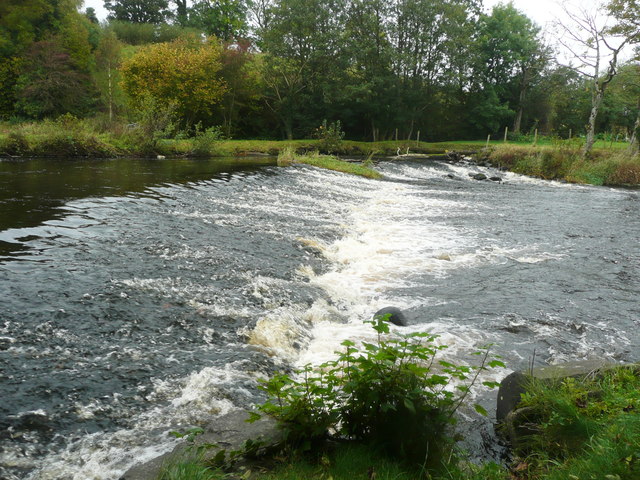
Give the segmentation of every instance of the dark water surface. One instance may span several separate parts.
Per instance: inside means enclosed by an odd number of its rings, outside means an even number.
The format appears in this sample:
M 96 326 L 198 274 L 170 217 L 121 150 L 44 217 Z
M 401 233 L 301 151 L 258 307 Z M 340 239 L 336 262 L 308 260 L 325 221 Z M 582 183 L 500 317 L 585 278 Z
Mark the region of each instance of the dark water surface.
M 512 370 L 526 366 L 534 354 L 538 364 L 597 357 L 617 361 L 638 361 L 640 316 L 640 194 L 636 191 L 566 185 L 506 174 L 504 184 L 473 181 L 468 172 L 492 170 L 435 163 L 380 163 L 385 180 L 375 181 L 307 167 L 277 168 L 269 158 L 262 167 L 249 167 L 249 161 L 217 160 L 132 160 L 40 161 L 0 162 L 0 394 L 0 479 L 115 479 L 132 464 L 172 448 L 167 430 L 203 423 L 215 415 L 260 401 L 256 381 L 280 368 L 328 359 L 344 338 L 367 339 L 371 332 L 361 322 L 382 306 L 395 305 L 407 311 L 412 330 L 437 332 L 451 357 L 462 359 L 476 347 L 493 342 Z M 470 446 L 478 458 L 494 455 L 481 442 L 491 437 L 489 421 L 474 420 L 480 432 Z M 490 406 L 494 399 L 490 392 L 480 392 L 480 400 Z

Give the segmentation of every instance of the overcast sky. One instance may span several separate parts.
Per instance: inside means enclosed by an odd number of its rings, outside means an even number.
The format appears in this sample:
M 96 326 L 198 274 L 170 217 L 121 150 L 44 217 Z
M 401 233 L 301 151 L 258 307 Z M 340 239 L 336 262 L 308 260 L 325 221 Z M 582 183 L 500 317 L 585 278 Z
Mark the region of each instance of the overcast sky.
M 558 0 L 512 0 L 515 7 L 527 15 L 539 25 L 544 28 L 546 24 L 551 22 L 555 19 L 562 16 L 562 9 L 561 4 L 567 4 Z M 85 7 L 92 7 L 96 10 L 98 17 L 102 20 L 106 17 L 107 13 L 103 6 L 103 0 L 85 0 Z M 599 3 L 598 0 L 575 0 L 575 3 L 583 7 L 594 7 Z M 485 9 L 489 11 L 491 7 L 499 3 L 507 3 L 502 0 L 484 0 Z

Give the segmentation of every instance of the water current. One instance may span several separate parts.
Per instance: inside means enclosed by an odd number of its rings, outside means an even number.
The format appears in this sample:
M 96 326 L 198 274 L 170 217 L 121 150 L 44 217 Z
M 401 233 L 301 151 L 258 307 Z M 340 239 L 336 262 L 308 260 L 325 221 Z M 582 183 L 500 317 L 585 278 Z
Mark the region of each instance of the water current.
M 396 306 L 406 311 L 410 330 L 438 333 L 449 357 L 457 361 L 489 342 L 510 368 L 490 374 L 496 379 L 531 363 L 550 364 L 597 357 L 617 362 L 638 361 L 640 334 L 640 191 L 547 182 L 502 172 L 504 183 L 475 181 L 467 174 L 480 171 L 495 176 L 493 169 L 433 162 L 382 162 L 377 165 L 385 179 L 373 180 L 307 167 L 278 168 L 267 158 L 259 168 L 241 160 L 0 161 L 0 473 L 0 479 L 113 480 L 136 463 L 170 450 L 175 444 L 168 431 L 201 424 L 232 409 L 249 407 L 262 399 L 256 382 L 277 370 L 329 360 L 343 339 L 369 339 L 371 329 L 363 324 L 379 307 Z M 477 433 L 468 447 L 479 458 L 493 457 L 491 420 L 468 417 L 468 429 Z M 480 390 L 477 398 L 490 410 L 496 394 Z

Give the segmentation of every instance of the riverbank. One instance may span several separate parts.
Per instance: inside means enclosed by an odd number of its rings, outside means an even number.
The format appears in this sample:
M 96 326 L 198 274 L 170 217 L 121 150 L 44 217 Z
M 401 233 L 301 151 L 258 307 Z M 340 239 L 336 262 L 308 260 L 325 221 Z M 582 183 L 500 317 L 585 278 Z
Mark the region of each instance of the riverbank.
M 640 184 L 640 156 L 631 156 L 618 144 L 594 149 L 590 158 L 583 159 L 581 153 L 581 144 L 567 141 L 556 145 L 530 146 L 505 144 L 492 146 L 478 155 L 478 161 L 488 161 L 491 165 L 521 174 L 549 180 L 560 180 L 573 183 L 614 186 L 636 186 Z
M 149 476 L 149 469 L 143 468 L 122 477 L 127 480 L 190 480 L 194 479 L 219 480 L 231 478 L 261 480 L 298 480 L 313 479 L 356 480 L 360 479 L 397 480 L 423 478 L 433 480 L 557 480 L 569 478 L 601 478 L 623 480 L 635 480 L 640 472 L 639 441 L 640 416 L 638 412 L 640 379 L 638 365 L 608 365 L 598 360 L 536 369 L 526 373 L 514 372 L 502 381 L 497 406 L 498 428 L 508 440 L 510 456 L 503 466 L 490 461 L 479 465 L 469 461 L 457 450 L 442 458 L 440 468 L 427 472 L 424 464 L 412 465 L 400 456 L 375 444 L 347 440 L 323 442 L 314 449 L 306 451 L 286 448 L 288 436 L 284 432 L 307 427 L 289 422 L 277 428 L 271 418 L 259 432 L 270 432 L 271 444 L 264 436 L 252 439 L 234 452 L 217 453 L 217 436 L 197 441 L 193 434 L 182 449 L 167 456 L 153 467 L 158 469 L 158 474 Z M 229 417 L 239 422 L 233 431 L 248 431 L 252 428 L 240 426 L 245 411 Z M 307 418 L 304 411 L 296 414 L 297 422 Z M 451 444 L 453 439 L 444 437 L 440 440 Z
M 101 129 L 77 119 L 62 117 L 58 120 L 14 125 L 0 123 L 0 157 L 92 157 L 105 158 L 127 156 L 143 157 L 168 156 L 215 157 L 266 155 L 276 156 L 285 148 L 289 147 L 300 153 L 316 151 L 324 153 L 321 140 L 308 139 L 300 140 L 236 140 L 222 139 L 204 132 L 200 135 L 192 138 L 162 138 L 140 126 L 133 124 Z M 421 142 L 406 140 L 371 142 L 344 140 L 330 153 L 346 156 L 390 156 L 402 153 L 438 154 L 450 150 L 474 152 L 486 145 L 485 141 Z
M 193 138 L 159 138 L 138 125 L 122 125 L 108 129 L 101 129 L 84 121 L 64 116 L 57 120 L 15 125 L 0 124 L 0 157 L 10 158 L 51 157 L 86 157 L 103 158 L 126 157 L 219 157 L 276 156 L 288 148 L 300 156 L 310 152 L 326 153 L 321 140 L 229 140 L 204 132 Z M 598 141 L 589 159 L 582 159 L 580 139 L 552 141 L 542 137 L 536 145 L 495 141 L 483 141 L 418 142 L 411 140 L 368 142 L 345 140 L 334 146 L 333 155 L 360 157 L 394 157 L 399 154 L 408 159 L 410 154 L 427 155 L 443 154 L 452 151 L 474 154 L 479 162 L 525 175 L 551 180 L 559 180 L 574 183 L 614 186 L 640 186 L 640 157 L 627 154 L 627 143 Z

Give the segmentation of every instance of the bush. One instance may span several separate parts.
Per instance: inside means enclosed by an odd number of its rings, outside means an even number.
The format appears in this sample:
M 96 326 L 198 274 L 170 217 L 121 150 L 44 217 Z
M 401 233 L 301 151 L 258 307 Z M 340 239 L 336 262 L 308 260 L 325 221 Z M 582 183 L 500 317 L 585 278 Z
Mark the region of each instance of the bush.
M 215 145 L 221 140 L 223 139 L 222 128 L 218 126 L 209 128 L 202 130 L 200 124 L 197 124 L 195 130 L 195 135 L 192 144 L 193 145 L 191 153 L 195 155 L 210 155 L 213 153 Z
M 434 344 L 436 336 L 426 333 L 414 333 L 406 335 L 389 335 L 389 326 L 384 318 L 370 322 L 377 333 L 377 342 L 364 344 L 359 348 L 351 341 L 342 342 L 346 350 L 338 353 L 337 361 L 328 362 L 316 368 L 307 365 L 294 376 L 283 374 L 273 377 L 262 386 L 269 398 L 259 409 L 275 418 L 283 429 L 289 446 L 303 450 L 315 449 L 331 435 L 363 442 L 382 449 L 412 464 L 434 468 L 439 466 L 445 453 L 453 447 L 453 439 L 446 435 L 447 427 L 455 422 L 454 415 L 477 380 L 479 373 L 486 368 L 504 366 L 499 360 L 488 361 L 488 351 L 476 352 L 483 357 L 478 367 L 458 366 L 443 360 L 437 361 L 436 354 L 447 347 Z M 476 411 L 486 414 L 483 408 L 476 404 Z M 493 382 L 485 382 L 486 386 L 495 387 Z M 468 383 L 454 386 L 455 381 Z
M 0 144 L 0 154 L 4 154 L 12 156 L 20 156 L 24 154 L 29 152 L 29 145 L 28 141 L 26 137 L 22 132 L 18 131 L 11 131 L 8 135 L 6 139 Z
M 313 136 L 319 140 L 318 144 L 318 148 L 322 151 L 329 154 L 337 152 L 341 144 L 345 134 L 342 130 L 341 123 L 339 120 L 328 124 L 324 119 L 322 125 L 315 130 Z

